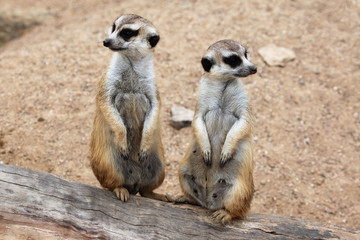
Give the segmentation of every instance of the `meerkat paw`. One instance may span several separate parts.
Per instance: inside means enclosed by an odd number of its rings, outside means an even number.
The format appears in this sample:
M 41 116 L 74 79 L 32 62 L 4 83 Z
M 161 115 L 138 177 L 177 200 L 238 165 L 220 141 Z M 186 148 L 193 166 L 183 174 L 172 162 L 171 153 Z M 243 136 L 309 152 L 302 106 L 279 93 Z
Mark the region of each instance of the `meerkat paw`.
M 232 216 L 231 215 L 228 211 L 224 209 L 220 209 L 220 210 L 215 211 L 212 216 L 216 222 L 222 222 L 220 223 L 225 224 L 231 221 L 232 220 Z
M 117 187 L 119 188 L 116 188 L 113 190 L 115 193 L 118 199 L 124 202 L 126 202 L 129 198 L 129 193 L 127 189 L 122 187 Z
M 233 157 L 232 154 L 226 154 L 222 153 L 221 155 L 219 164 L 220 168 L 223 168 L 228 161 L 232 160 Z
M 129 153 L 127 145 L 126 138 L 125 139 L 120 137 L 121 136 L 116 136 L 115 139 L 116 144 L 119 152 L 121 156 L 124 160 L 128 160 L 129 158 Z
M 169 193 L 166 193 L 165 196 L 165 201 L 170 202 L 174 202 L 175 198 Z
M 129 152 L 127 150 L 121 149 L 119 151 L 122 158 L 126 161 L 129 159 Z
M 190 197 L 186 195 L 182 195 L 178 197 L 173 199 L 172 202 L 176 204 L 177 203 L 187 203 L 193 205 L 198 205 L 198 204 L 195 200 Z
M 203 160 L 205 162 L 206 166 L 211 166 L 212 161 L 211 160 L 211 154 L 210 150 L 207 150 L 202 152 Z
M 157 200 L 167 202 L 171 202 L 172 200 L 172 198 L 170 194 L 165 194 L 167 195 L 151 192 L 140 192 L 140 194 L 141 196 Z
M 147 161 L 147 159 L 149 155 L 149 151 L 147 150 L 141 149 L 139 153 L 138 152 L 139 160 L 140 162 L 144 162 L 146 159 Z
M 188 201 L 188 197 L 186 195 L 182 195 L 176 198 L 174 198 L 172 202 L 175 203 L 187 203 Z

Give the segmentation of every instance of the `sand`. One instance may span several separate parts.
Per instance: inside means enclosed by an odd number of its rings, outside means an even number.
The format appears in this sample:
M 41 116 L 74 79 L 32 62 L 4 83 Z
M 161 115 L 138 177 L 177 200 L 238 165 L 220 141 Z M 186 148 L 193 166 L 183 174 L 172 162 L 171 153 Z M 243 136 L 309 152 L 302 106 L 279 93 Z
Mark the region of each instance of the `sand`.
M 200 60 L 209 45 L 220 39 L 233 39 L 247 47 L 253 61 L 258 67 L 258 74 L 247 78 L 243 82 L 251 101 L 256 119 L 254 156 L 255 166 L 254 174 L 256 191 L 250 212 L 265 213 L 307 219 L 359 228 L 360 224 L 360 1 L 310 1 L 160 1 L 59 1 L 1 0 L 2 12 L 14 12 L 21 16 L 39 17 L 41 23 L 0 48 L 0 161 L 4 164 L 9 164 L 54 174 L 73 181 L 99 186 L 89 166 L 89 143 L 95 106 L 96 83 L 109 64 L 112 53 L 101 44 L 114 19 L 124 13 L 135 13 L 152 21 L 159 30 L 161 39 L 155 50 L 155 69 L 158 86 L 162 100 L 161 118 L 163 139 L 167 161 L 165 182 L 157 191 L 180 195 L 177 173 L 178 163 L 185 154 L 192 128 L 173 129 L 169 124 L 171 106 L 175 104 L 194 109 L 197 95 L 197 86 L 202 73 Z M 297 58 L 282 68 L 267 66 L 257 53 L 258 49 L 271 43 L 293 50 Z

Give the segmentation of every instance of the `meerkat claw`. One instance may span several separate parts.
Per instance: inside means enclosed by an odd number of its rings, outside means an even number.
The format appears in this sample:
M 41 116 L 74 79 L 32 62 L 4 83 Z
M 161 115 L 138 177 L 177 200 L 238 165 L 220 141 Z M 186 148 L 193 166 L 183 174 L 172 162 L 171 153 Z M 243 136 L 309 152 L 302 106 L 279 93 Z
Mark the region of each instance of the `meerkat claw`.
M 222 209 L 215 211 L 212 216 L 216 222 L 222 222 L 220 223 L 225 224 L 231 221 L 232 217 L 231 216 L 226 210 Z
M 120 154 L 122 158 L 126 161 L 129 159 L 129 153 L 123 150 L 124 151 L 120 151 Z
M 118 188 L 116 188 L 113 190 L 115 193 L 118 199 L 122 201 L 123 202 L 124 202 L 128 201 L 129 197 L 129 193 L 127 189 L 122 187 Z
M 145 162 L 143 161 L 147 160 L 148 156 L 149 155 L 147 151 L 141 150 L 138 155 L 139 155 L 139 161 L 141 162 Z
M 220 168 L 223 168 L 227 162 L 231 160 L 232 158 L 232 156 L 228 154 L 223 155 L 221 156 L 219 164 Z
M 203 159 L 206 165 L 207 166 L 211 166 L 212 162 L 211 159 L 211 155 L 209 151 L 205 151 L 207 152 L 203 152 Z

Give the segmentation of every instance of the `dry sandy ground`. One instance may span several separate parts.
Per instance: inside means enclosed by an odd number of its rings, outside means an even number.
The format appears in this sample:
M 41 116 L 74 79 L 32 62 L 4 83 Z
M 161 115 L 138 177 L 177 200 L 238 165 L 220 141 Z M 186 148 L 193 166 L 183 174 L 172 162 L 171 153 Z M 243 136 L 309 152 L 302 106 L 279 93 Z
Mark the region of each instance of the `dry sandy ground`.
M 202 73 L 200 59 L 209 45 L 218 40 L 226 38 L 237 40 L 247 46 L 259 70 L 258 74 L 243 81 L 251 99 L 256 117 L 255 145 L 255 183 L 256 191 L 251 211 L 301 218 L 359 228 L 360 224 L 360 34 L 360 2 L 356 0 L 334 1 L 319 0 L 267 1 L 100 1 L 48 1 L 0 0 L 1 11 L 26 15 L 31 14 L 42 19 L 42 24 L 29 31 L 21 37 L 0 48 L 0 162 L 52 173 L 65 178 L 93 185 L 99 186 L 89 166 L 89 139 L 92 128 L 96 83 L 110 61 L 111 52 L 102 46 L 106 31 L 116 17 L 124 13 L 135 13 L 151 20 L 159 29 L 162 38 L 155 51 L 155 69 L 162 102 L 163 141 L 165 146 L 167 165 L 166 179 L 158 191 L 180 194 L 177 176 L 177 166 L 187 147 L 191 128 L 186 128 L 178 131 L 169 126 L 169 110 L 174 103 L 193 109 L 197 94 L 197 85 Z M 297 59 L 283 68 L 265 66 L 257 52 L 259 48 L 270 43 L 295 50 Z

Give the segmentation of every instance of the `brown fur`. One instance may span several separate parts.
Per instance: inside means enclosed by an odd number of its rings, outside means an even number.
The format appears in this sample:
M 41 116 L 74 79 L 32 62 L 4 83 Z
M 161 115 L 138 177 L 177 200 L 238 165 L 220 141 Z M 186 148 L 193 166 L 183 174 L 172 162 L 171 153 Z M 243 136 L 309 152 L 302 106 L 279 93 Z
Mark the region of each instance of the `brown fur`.
M 152 191 L 163 183 L 165 175 L 165 164 L 159 119 L 160 107 L 160 99 L 154 78 L 152 57 L 153 47 L 149 44 L 144 44 L 150 36 L 157 35 L 156 30 L 152 24 L 147 20 L 135 15 L 123 15 L 120 21 L 116 20 L 116 30 L 110 34 L 111 44 L 106 46 L 115 51 L 107 73 L 100 80 L 97 87 L 96 104 L 96 109 L 90 146 L 90 161 L 93 172 L 103 187 L 114 192 L 121 201 L 128 201 L 129 194 L 135 194 L 139 192 L 142 196 L 168 201 L 167 197 Z M 125 40 L 117 33 L 122 26 L 134 24 L 138 23 L 140 34 Z
M 226 223 L 237 217 L 244 218 L 249 211 L 254 191 L 253 174 L 253 148 L 252 131 L 254 122 L 249 101 L 238 76 L 245 77 L 256 72 L 256 67 L 246 59 L 245 49 L 236 42 L 229 40 L 220 41 L 209 47 L 206 57 L 212 65 L 208 72 L 204 66 L 206 72 L 201 80 L 199 88 L 199 97 L 192 125 L 193 133 L 192 141 L 186 154 L 179 167 L 179 176 L 180 184 L 184 194 L 176 199 L 175 202 L 186 202 L 200 205 L 214 211 L 213 217 L 217 221 Z M 233 67 L 224 64 L 223 59 L 229 56 L 229 51 L 232 55 L 236 55 L 242 59 L 241 64 Z

